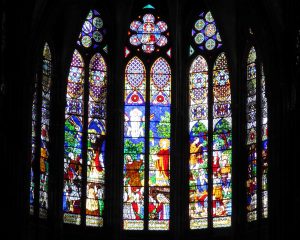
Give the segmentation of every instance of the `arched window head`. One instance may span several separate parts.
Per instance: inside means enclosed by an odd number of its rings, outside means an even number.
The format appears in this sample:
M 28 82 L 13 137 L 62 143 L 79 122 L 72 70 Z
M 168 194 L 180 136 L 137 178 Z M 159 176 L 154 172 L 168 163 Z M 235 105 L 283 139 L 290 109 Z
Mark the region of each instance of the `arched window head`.
M 246 119 L 247 119 L 246 128 L 247 132 L 246 137 L 246 145 L 248 156 L 247 179 L 246 183 L 247 191 L 247 221 L 250 222 L 263 218 L 267 218 L 268 214 L 268 157 L 268 116 L 267 101 L 265 89 L 265 79 L 263 65 L 258 63 L 256 51 L 253 45 L 249 51 L 247 59 L 247 82 Z
M 198 229 L 227 227 L 231 226 L 232 198 L 231 163 L 232 165 L 232 131 L 231 108 L 231 90 L 227 60 L 225 53 L 222 50 L 222 41 L 211 12 L 201 12 L 197 17 L 192 27 L 191 42 L 189 53 L 191 57 L 191 63 L 189 73 L 189 88 L 190 92 L 189 103 L 189 126 L 190 146 L 189 169 L 189 225 L 192 230 Z M 214 59 L 214 63 L 209 65 L 205 56 Z
M 169 61 L 171 57 L 171 49 L 169 45 L 169 35 L 167 23 L 158 15 L 155 9 L 152 5 L 148 5 L 143 8 L 138 18 L 132 21 L 129 27 L 128 38 L 128 43 L 125 49 L 125 53 L 126 65 L 125 69 L 124 110 L 124 135 L 123 206 L 123 230 L 169 230 L 170 220 L 170 162 L 171 136 L 171 69 Z
M 107 67 L 105 59 L 107 51 L 107 47 L 104 36 L 106 32 L 99 12 L 91 9 L 84 23 L 77 42 L 78 46 L 74 51 L 67 81 L 65 116 L 64 157 L 64 178 L 63 201 L 64 221 L 65 223 L 98 227 L 103 227 L 105 180 L 105 162 L 106 156 L 105 152 L 106 132 L 107 81 Z
M 32 111 L 32 143 L 31 166 L 30 196 L 30 213 L 38 215 L 41 218 L 46 219 L 48 214 L 48 194 L 49 172 L 49 138 L 50 116 L 50 102 L 52 79 L 52 58 L 50 49 L 48 43 L 45 43 L 43 50 L 42 65 L 42 69 L 37 75 L 34 92 Z M 34 210 L 38 211 L 36 214 Z

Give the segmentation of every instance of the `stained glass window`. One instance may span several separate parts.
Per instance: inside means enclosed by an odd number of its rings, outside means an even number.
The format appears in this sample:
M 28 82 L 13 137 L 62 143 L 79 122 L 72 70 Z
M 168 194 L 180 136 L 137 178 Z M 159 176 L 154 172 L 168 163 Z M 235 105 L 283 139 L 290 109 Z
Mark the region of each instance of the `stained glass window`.
M 268 218 L 268 165 L 269 161 L 268 148 L 268 111 L 266 93 L 266 86 L 263 65 L 257 65 L 258 63 L 255 49 L 252 45 L 249 52 L 247 62 L 247 100 L 246 105 L 247 127 L 247 139 L 246 144 L 248 152 L 248 172 L 246 185 L 247 187 L 247 221 L 250 222 L 254 221 L 260 218 Z M 257 207 L 261 204 L 261 209 Z M 258 172 L 257 169 L 259 170 L 262 172 Z
M 247 119 L 247 141 L 246 141 L 248 157 L 247 180 L 247 221 L 253 221 L 257 219 L 257 165 L 257 135 L 256 131 L 257 127 L 256 118 L 256 93 L 257 95 L 256 86 L 256 52 L 254 47 L 252 47 L 249 53 L 247 63 L 247 99 L 246 103 Z
M 32 141 L 31 164 L 30 198 L 30 213 L 34 215 L 34 211 L 36 188 L 37 186 L 39 189 L 38 194 L 39 210 L 38 214 L 40 218 L 47 218 L 48 210 L 48 193 L 49 171 L 49 137 L 50 115 L 50 98 L 51 92 L 50 92 L 52 81 L 52 62 L 50 49 L 48 43 L 45 43 L 43 51 L 43 58 L 41 75 L 41 79 L 35 83 L 35 89 L 33 98 L 32 117 Z M 36 165 L 40 166 L 37 173 Z M 36 139 L 38 134 L 40 134 L 40 139 Z M 42 90 L 40 95 L 38 89 Z M 38 182 L 39 183 L 34 179 L 38 178 Z
M 168 40 L 167 24 L 163 21 L 153 12 L 155 8 L 146 6 L 139 20 L 131 22 L 130 27 L 128 45 L 125 49 L 125 58 L 131 55 L 133 55 L 127 63 L 125 70 L 124 124 L 124 129 L 123 200 L 123 230 L 168 230 L 170 222 L 170 149 L 171 141 L 170 137 L 171 129 L 171 70 L 169 62 L 163 56 L 171 57 L 171 51 Z M 160 52 L 159 57 L 153 57 L 153 52 Z M 144 61 L 140 59 L 148 59 Z
M 227 227 L 231 226 L 232 204 L 232 183 L 231 176 L 232 154 L 232 131 L 231 108 L 231 90 L 227 60 L 224 52 L 217 54 L 212 50 L 222 47 L 221 40 L 211 13 L 209 12 L 199 14 L 200 18 L 195 22 L 191 37 L 191 43 L 188 55 L 192 56 L 198 53 L 193 59 L 189 72 L 189 89 L 190 93 L 189 102 L 189 134 L 190 138 L 189 165 L 189 207 L 190 229 L 197 229 Z M 206 58 L 198 52 L 209 54 L 215 61 L 213 66 L 208 65 Z M 214 40 L 216 45 L 213 48 L 207 47 L 207 41 Z M 197 39 L 197 33 L 200 37 L 200 33 L 204 35 L 201 44 Z
M 79 47 L 74 51 L 67 82 L 67 88 L 65 114 L 64 161 L 64 181 L 63 200 L 64 222 L 72 224 L 99 227 L 103 226 L 104 203 L 105 181 L 105 159 L 106 127 L 107 84 L 107 66 L 103 55 L 107 54 L 107 46 L 104 39 L 105 31 L 103 27 L 103 22 L 98 11 L 91 9 L 83 25 L 81 33 L 77 42 Z M 92 47 L 93 51 L 86 52 L 88 47 Z

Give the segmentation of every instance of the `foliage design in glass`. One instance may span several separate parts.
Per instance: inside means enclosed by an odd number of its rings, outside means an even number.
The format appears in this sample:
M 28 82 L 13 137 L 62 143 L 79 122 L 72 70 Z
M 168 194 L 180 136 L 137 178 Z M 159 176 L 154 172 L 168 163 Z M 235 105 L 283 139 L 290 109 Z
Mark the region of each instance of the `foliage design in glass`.
M 133 21 L 130 25 L 130 38 L 129 40 L 132 46 L 141 46 L 143 52 L 147 53 L 151 53 L 155 50 L 155 46 L 157 47 L 161 47 L 165 46 L 168 42 L 167 38 L 168 34 L 168 28 L 167 24 L 163 21 L 156 21 L 154 15 L 148 13 L 143 16 L 143 19 Z
M 260 108 L 262 118 L 261 121 L 261 137 L 262 137 L 261 141 L 262 147 L 261 145 L 262 153 L 262 206 L 262 218 L 267 218 L 268 216 L 268 166 L 269 162 L 268 145 L 268 108 L 267 103 L 268 105 L 266 94 L 266 86 L 264 70 L 263 65 L 261 65 L 261 110 Z
M 44 47 L 43 56 L 42 84 L 42 94 L 41 117 L 41 140 L 40 153 L 40 178 L 39 189 L 40 187 L 39 196 L 39 216 L 42 218 L 46 218 L 48 209 L 48 194 L 49 172 L 49 164 L 48 160 L 49 156 L 49 129 L 50 123 L 49 125 L 50 119 L 50 98 L 51 78 L 52 74 L 51 57 L 51 53 L 47 42 Z
M 124 167 L 123 172 L 124 176 L 123 199 L 123 228 L 127 230 L 142 230 L 144 227 L 144 199 L 145 157 L 145 110 L 146 88 L 146 70 L 142 61 L 137 57 L 133 57 L 128 63 L 125 70 L 125 92 L 124 133 Z
M 40 218 L 47 218 L 48 204 L 48 192 L 49 164 L 48 160 L 49 154 L 49 134 L 50 108 L 50 95 L 52 72 L 52 65 L 51 54 L 50 49 L 48 43 L 45 43 L 43 50 L 43 57 L 41 77 L 41 81 L 36 81 L 35 85 L 35 89 L 33 97 L 32 116 L 32 137 L 31 166 L 30 196 L 30 214 L 34 215 L 35 193 L 36 184 L 35 178 L 38 178 L 38 185 L 39 189 L 38 193 L 39 209 L 38 213 Z M 35 172 L 35 167 L 36 161 L 40 161 L 38 163 L 39 168 L 38 172 Z M 40 142 L 37 138 L 38 128 L 40 128 Z M 40 148 L 39 155 L 40 156 L 36 156 L 37 148 Z M 37 91 L 40 86 L 41 88 L 41 95 L 39 95 Z M 38 104 L 41 107 L 38 110 Z M 39 143 L 39 146 L 36 144 Z M 34 159 L 37 157 L 38 159 Z
M 81 198 L 83 162 L 82 159 L 82 145 L 84 106 L 83 98 L 84 94 L 84 63 L 81 54 L 75 49 L 73 56 L 69 73 L 67 85 L 67 91 L 65 113 L 65 118 L 64 155 L 64 180 L 63 199 L 64 223 L 70 223 L 79 225 L 81 222 Z
M 207 218 L 208 208 L 208 150 L 207 146 L 208 142 L 208 66 L 206 60 L 199 54 L 193 61 L 189 71 L 189 93 L 190 91 L 189 108 L 190 119 L 189 128 L 190 137 L 189 174 L 189 206 L 190 228 L 193 229 L 198 229 L 207 228 L 208 224 Z
M 93 48 L 97 48 L 102 41 L 104 36 L 106 32 L 105 28 L 103 28 L 103 21 L 98 11 L 94 10 L 90 10 L 82 27 L 82 30 L 80 34 L 78 39 L 77 44 L 86 48 L 90 48 L 92 46 Z
M 91 59 L 89 69 L 89 97 L 88 112 L 89 122 L 88 126 L 87 157 L 87 177 L 86 220 L 86 226 L 103 226 L 104 195 L 105 177 L 105 167 L 104 163 L 105 155 L 106 121 L 106 104 L 107 82 L 107 68 L 104 59 L 100 53 L 96 53 Z
M 214 19 L 210 11 L 206 12 L 208 13 L 203 12 L 199 14 L 199 17 L 197 21 L 196 21 L 192 30 L 192 35 L 194 42 L 198 47 L 201 50 L 211 50 L 222 47 L 222 41 Z
M 170 121 L 171 95 L 171 70 L 169 64 L 164 58 L 160 57 L 153 64 L 150 71 L 150 95 L 149 144 L 149 207 L 148 205 L 149 213 L 149 230 L 169 230 L 170 208 L 170 143 L 171 125 Z
M 214 228 L 231 226 L 232 200 L 232 181 L 231 176 L 232 154 L 232 132 L 231 107 L 231 99 L 230 82 L 227 61 L 225 54 L 221 53 L 216 59 L 213 70 L 213 138 L 212 175 L 213 188 L 212 197 L 212 206 L 213 226 Z
M 254 46 L 250 50 L 247 61 L 247 97 L 246 106 L 247 128 L 247 133 L 246 144 L 248 156 L 247 165 L 247 180 L 246 184 L 247 190 L 247 221 L 249 222 L 257 220 L 257 135 L 256 131 L 257 127 L 256 116 L 256 96 L 257 92 L 256 87 L 256 52 Z

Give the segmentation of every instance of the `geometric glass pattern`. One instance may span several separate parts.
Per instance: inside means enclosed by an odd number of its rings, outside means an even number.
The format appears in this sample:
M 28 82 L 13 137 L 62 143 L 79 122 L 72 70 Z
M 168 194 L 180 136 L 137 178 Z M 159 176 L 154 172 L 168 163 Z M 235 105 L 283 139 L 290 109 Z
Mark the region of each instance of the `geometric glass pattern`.
M 92 46 L 94 47 L 92 48 L 97 48 L 102 41 L 103 39 L 103 35 L 105 34 L 105 30 L 103 27 L 103 21 L 100 17 L 100 15 L 98 11 L 94 10 L 90 10 L 84 23 L 82 27 L 82 31 L 80 33 L 77 43 L 79 46 L 83 46 L 84 48 L 88 48 Z
M 132 34 L 129 40 L 131 44 L 131 45 L 136 46 L 142 45 L 142 48 L 143 52 L 147 53 L 151 53 L 155 50 L 155 46 L 160 47 L 161 47 L 165 46 L 168 42 L 167 37 L 164 35 L 167 35 L 166 32 L 168 28 L 167 24 L 163 21 L 159 21 L 155 23 L 155 19 L 154 15 L 148 13 L 143 16 L 142 21 L 142 22 L 137 20 L 133 21 L 130 25 L 130 33 Z
M 200 50 L 209 50 L 209 51 L 214 49 L 219 48 L 222 46 L 222 41 L 214 19 L 210 11 L 205 14 L 203 11 L 200 15 L 199 13 L 199 18 L 195 23 L 191 33 L 194 41 L 197 46 L 198 46 Z
M 247 130 L 246 143 L 248 159 L 247 164 L 247 180 L 246 184 L 247 188 L 247 221 L 249 222 L 257 220 L 257 136 L 256 129 L 257 131 L 256 112 L 256 103 L 257 105 L 256 96 L 257 92 L 256 83 L 256 52 L 254 47 L 251 47 L 248 55 L 247 64 L 247 95 L 246 108 L 247 126 Z
M 212 198 L 212 206 L 213 226 L 214 228 L 231 226 L 232 200 L 232 181 L 231 177 L 232 153 L 232 132 L 231 105 L 231 96 L 229 74 L 225 53 L 220 53 L 216 60 L 213 69 L 213 144 L 212 148 L 213 152 L 212 161 L 212 183 L 213 187 Z

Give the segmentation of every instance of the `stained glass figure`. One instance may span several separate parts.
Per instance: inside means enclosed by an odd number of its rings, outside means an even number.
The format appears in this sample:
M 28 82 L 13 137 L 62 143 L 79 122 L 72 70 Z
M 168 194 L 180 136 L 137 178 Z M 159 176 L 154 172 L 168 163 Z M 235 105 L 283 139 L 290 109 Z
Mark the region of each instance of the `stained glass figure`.
M 189 176 L 189 205 L 190 227 L 192 229 L 198 229 L 207 228 L 208 224 L 207 218 L 208 208 L 208 156 L 207 152 L 208 136 L 208 66 L 206 60 L 199 54 L 193 61 L 189 71 L 189 82 L 190 100 L 189 104 L 190 124 L 189 130 L 190 134 L 190 146 L 189 169 L 190 169 Z
M 145 110 L 146 88 L 146 70 L 142 61 L 137 57 L 133 57 L 128 63 L 125 70 L 125 97 L 124 102 L 125 102 L 124 125 L 124 165 L 123 174 L 124 178 L 123 197 L 123 228 L 126 230 L 140 230 L 144 229 L 144 180 L 145 170 L 144 172 L 145 164 Z
M 151 54 L 155 50 L 155 46 L 160 47 L 161 47 L 165 46 L 168 42 L 166 35 L 167 36 L 166 32 L 168 28 L 167 24 L 163 21 L 155 21 L 155 19 L 154 15 L 148 13 L 144 15 L 142 19 L 143 21 L 142 22 L 138 20 L 133 21 L 130 25 L 130 35 L 131 35 L 129 40 L 132 46 L 137 46 L 141 45 L 143 52 Z
M 192 30 L 192 36 L 194 40 L 194 42 L 198 47 L 201 50 L 209 50 L 209 51 L 214 49 L 219 48 L 222 46 L 222 41 L 214 19 L 212 16 L 211 12 L 202 12 L 199 16 L 198 20 L 196 21 Z
M 82 27 L 82 30 L 80 34 L 78 39 L 77 44 L 86 48 L 90 48 L 92 45 L 95 49 L 102 41 L 105 33 L 105 29 L 103 27 L 103 21 L 98 11 L 96 10 L 90 10 Z
M 65 149 L 64 158 L 64 177 L 63 200 L 64 222 L 78 225 L 81 224 L 81 210 L 82 202 L 81 204 L 82 186 L 82 144 L 84 108 L 84 103 L 83 99 L 84 95 L 84 63 L 81 54 L 75 49 L 73 56 L 69 73 L 67 85 L 67 90 L 65 114 L 65 130 L 64 145 Z
M 251 47 L 248 57 L 247 64 L 247 100 L 246 104 L 247 126 L 247 138 L 246 143 L 248 154 L 247 183 L 246 181 L 247 191 L 247 217 L 248 223 L 252 221 L 257 220 L 257 160 L 257 136 L 256 129 L 257 131 L 256 112 L 256 97 L 257 93 L 256 84 L 256 52 L 254 47 Z
M 231 95 L 229 75 L 227 61 L 225 54 L 221 53 L 216 59 L 213 70 L 213 135 L 212 178 L 213 187 L 212 196 L 212 206 L 213 226 L 214 228 L 231 226 L 232 202 L 232 181 L 231 177 L 232 153 L 232 131 L 231 108 Z M 212 21 L 211 17 L 207 18 Z

